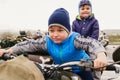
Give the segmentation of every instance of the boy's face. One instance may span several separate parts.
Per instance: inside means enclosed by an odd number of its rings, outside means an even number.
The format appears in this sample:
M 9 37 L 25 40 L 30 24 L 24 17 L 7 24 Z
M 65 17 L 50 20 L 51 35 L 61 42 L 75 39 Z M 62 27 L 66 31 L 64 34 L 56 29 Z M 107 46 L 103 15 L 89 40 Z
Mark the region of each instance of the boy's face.
M 91 15 L 91 7 L 88 5 L 84 5 L 80 7 L 80 16 L 83 18 L 87 17 Z
M 49 31 L 49 35 L 52 40 L 56 43 L 60 43 L 68 37 L 68 34 L 64 28 L 57 26 L 54 26 L 50 27 L 48 31 Z

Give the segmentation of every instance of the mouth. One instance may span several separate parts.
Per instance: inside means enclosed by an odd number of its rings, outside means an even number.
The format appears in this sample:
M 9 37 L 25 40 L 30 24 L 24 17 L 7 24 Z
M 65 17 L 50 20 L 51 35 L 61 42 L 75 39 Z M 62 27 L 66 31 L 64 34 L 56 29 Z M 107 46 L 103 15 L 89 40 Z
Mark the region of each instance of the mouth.
M 86 15 L 87 14 L 88 15 L 90 13 L 82 13 Z
M 62 41 L 58 39 L 54 39 L 52 40 L 56 43 L 60 43 Z

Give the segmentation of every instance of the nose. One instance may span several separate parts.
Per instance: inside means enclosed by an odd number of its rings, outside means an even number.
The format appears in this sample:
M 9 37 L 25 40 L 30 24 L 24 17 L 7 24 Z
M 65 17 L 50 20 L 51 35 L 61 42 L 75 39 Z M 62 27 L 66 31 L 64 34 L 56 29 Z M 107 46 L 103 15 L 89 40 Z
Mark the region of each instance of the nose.
M 58 33 L 56 31 L 52 34 L 55 36 L 58 36 Z

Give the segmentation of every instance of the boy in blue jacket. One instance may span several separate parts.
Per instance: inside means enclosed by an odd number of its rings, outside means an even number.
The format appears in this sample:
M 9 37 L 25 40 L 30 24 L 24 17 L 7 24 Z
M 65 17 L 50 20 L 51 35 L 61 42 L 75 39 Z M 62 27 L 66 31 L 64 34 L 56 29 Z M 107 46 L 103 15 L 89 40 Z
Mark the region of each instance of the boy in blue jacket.
M 43 38 L 42 38 L 35 40 L 26 41 L 19 43 L 12 47 L 7 50 L 1 49 L 0 52 L 0 56 L 3 55 L 4 52 L 14 53 L 27 52 L 32 52 L 42 50 L 48 51 L 49 55 L 52 57 L 55 64 L 62 64 L 62 63 L 74 60 L 89 59 L 89 57 L 85 52 L 83 49 L 84 49 L 92 54 L 96 55 L 97 58 L 94 61 L 94 66 L 95 68 L 105 66 L 107 63 L 107 61 L 105 53 L 104 54 L 105 50 L 104 48 L 97 40 L 89 38 L 90 39 L 84 38 L 82 38 L 79 33 L 73 32 L 71 32 L 70 21 L 69 17 L 69 13 L 63 8 L 58 8 L 53 12 L 48 21 L 48 29 L 49 35 L 48 35 Z M 83 80 L 93 80 L 93 78 L 91 72 L 84 71 L 80 71 L 78 72 L 77 72 Z M 98 70 L 105 70 L 105 68 L 101 68 Z
M 78 7 L 79 11 L 79 15 L 77 15 L 75 20 L 73 21 L 72 26 L 72 31 L 80 33 L 82 36 L 87 37 L 91 37 L 97 40 L 98 40 L 99 36 L 99 25 L 98 20 L 97 20 L 92 12 L 92 6 L 90 1 L 88 0 L 81 0 Z

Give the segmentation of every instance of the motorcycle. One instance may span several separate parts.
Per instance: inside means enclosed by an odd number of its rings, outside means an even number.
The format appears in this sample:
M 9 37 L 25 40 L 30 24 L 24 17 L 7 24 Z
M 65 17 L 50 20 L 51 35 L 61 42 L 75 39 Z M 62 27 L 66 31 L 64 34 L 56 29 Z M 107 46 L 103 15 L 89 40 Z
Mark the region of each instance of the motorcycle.
M 100 40 L 101 44 L 105 47 L 109 44 L 109 39 L 102 39 L 104 40 Z
M 60 64 L 62 65 L 48 64 L 44 64 L 49 61 L 51 60 L 49 58 L 45 59 L 42 57 L 40 57 L 40 59 L 42 63 L 43 64 L 41 64 L 37 62 L 35 62 L 35 64 L 39 70 L 43 73 L 45 80 L 83 80 L 78 75 L 72 72 L 72 66 L 80 66 L 80 68 L 82 68 L 86 70 L 88 70 L 91 68 L 88 66 L 93 66 L 85 60 L 77 61 L 71 61 L 66 63 Z M 1 58 L 6 61 L 9 60 L 16 58 L 17 58 L 18 55 L 14 54 L 5 53 Z M 75 69 L 78 70 L 78 69 L 79 68 Z
M 45 64 L 45 63 L 50 61 L 50 60 L 49 58 L 45 59 L 42 57 L 40 57 L 41 62 L 42 62 L 41 64 L 36 62 L 35 63 L 35 64 L 39 70 L 43 73 L 44 77 L 45 80 L 82 80 L 80 76 L 75 73 L 73 73 L 73 70 L 72 66 L 79 66 L 75 69 L 74 70 L 76 70 L 81 69 L 87 71 L 92 71 L 96 69 L 93 67 L 93 63 L 92 62 L 88 62 L 88 60 L 84 59 L 83 59 L 79 61 L 72 61 L 64 63 L 59 65 L 53 64 Z M 115 62 L 105 66 L 103 67 L 106 67 L 106 70 L 111 70 L 117 72 L 115 73 L 119 73 L 120 71 L 118 68 L 118 65 L 113 65 L 116 64 L 120 63 L 120 61 L 116 61 L 118 62 Z M 12 54 L 9 54 L 5 53 L 1 58 L 4 60 L 10 60 L 15 58 L 19 55 Z
M 104 47 L 108 46 L 109 44 L 109 39 L 105 32 L 101 32 L 99 36 L 99 39 L 98 39 Z

